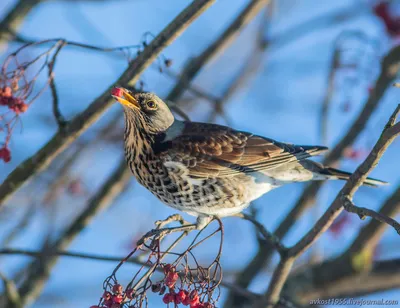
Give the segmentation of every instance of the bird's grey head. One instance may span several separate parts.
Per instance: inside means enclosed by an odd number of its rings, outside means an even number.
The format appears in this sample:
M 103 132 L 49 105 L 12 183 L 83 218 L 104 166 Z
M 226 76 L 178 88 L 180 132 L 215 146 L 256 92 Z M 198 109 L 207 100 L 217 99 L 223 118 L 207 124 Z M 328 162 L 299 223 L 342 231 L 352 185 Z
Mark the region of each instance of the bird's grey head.
M 142 129 L 146 132 L 152 134 L 157 134 L 165 131 L 174 123 L 174 117 L 167 105 L 156 95 L 152 93 L 136 93 L 134 94 L 128 90 L 123 88 L 113 88 L 112 94 L 115 99 L 122 104 L 126 120 L 135 125 L 140 129 Z

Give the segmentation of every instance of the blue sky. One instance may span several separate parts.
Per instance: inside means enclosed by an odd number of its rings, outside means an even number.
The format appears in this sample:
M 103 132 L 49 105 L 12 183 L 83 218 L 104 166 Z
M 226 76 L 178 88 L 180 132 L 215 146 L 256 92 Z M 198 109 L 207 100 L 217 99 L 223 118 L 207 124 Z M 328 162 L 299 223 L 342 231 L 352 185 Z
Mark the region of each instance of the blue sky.
M 346 89 L 346 79 L 338 78 L 336 90 L 329 116 L 327 146 L 332 147 L 346 131 L 363 105 L 368 94 L 368 87 L 376 76 L 379 58 L 388 50 L 390 44 L 384 33 L 382 24 L 360 0 L 315 1 L 306 0 L 299 2 L 284 1 L 276 9 L 268 36 L 278 39 L 264 55 L 256 76 L 249 85 L 238 92 L 224 108 L 233 127 L 287 142 L 299 144 L 320 144 L 318 129 L 319 112 L 326 88 L 335 39 L 345 30 L 359 30 L 378 42 L 377 48 L 369 53 L 370 46 L 361 44 L 355 54 L 362 68 L 373 73 L 356 72 L 357 87 Z M 140 43 L 143 32 L 159 33 L 187 4 L 187 0 L 162 1 L 156 0 L 117 1 L 99 1 L 56 1 L 45 2 L 33 10 L 23 22 L 20 32 L 24 35 L 39 39 L 59 37 L 100 46 L 120 46 Z M 175 211 L 164 206 L 147 191 L 132 180 L 129 190 L 108 209 L 100 214 L 71 245 L 70 250 L 108 255 L 125 255 L 128 251 L 126 246 L 132 237 L 150 228 L 154 220 L 165 218 Z M 106 87 L 113 83 L 127 65 L 124 59 L 67 47 L 60 55 L 55 71 L 63 112 L 68 119 L 85 108 Z M 61 258 L 53 272 L 41 298 L 31 307 L 87 307 L 96 302 L 101 292 L 103 278 L 108 276 L 114 267 L 114 263 Z M 226 26 L 249 1 L 219 0 L 163 52 L 173 63 L 172 69 L 178 72 L 190 57 L 198 55 Z M 46 92 L 22 118 L 23 128 L 16 131 L 10 145 L 14 158 L 10 164 L 0 164 L 0 182 L 22 161 L 37 151 L 57 131 L 51 116 L 50 94 Z M 221 94 L 252 51 L 253 42 L 261 19 L 259 15 L 243 32 L 226 52 L 206 66 L 193 82 L 197 85 L 216 95 Z M 90 192 L 94 192 L 114 167 L 122 155 L 122 143 L 118 142 L 116 146 L 101 144 L 84 154 L 70 172 L 81 179 Z M 235 218 L 225 218 L 226 238 L 222 262 L 228 272 L 241 268 L 258 249 L 252 226 Z M 277 189 L 257 200 L 254 205 L 259 211 L 259 218 L 269 230 L 274 230 L 302 192 L 304 185 L 296 184 Z M 376 210 L 399 183 L 398 173 L 393 168 L 398 156 L 400 145 L 398 140 L 389 149 L 372 175 L 394 184 L 380 189 L 361 188 L 354 199 L 356 203 Z M 377 139 L 387 119 L 398 103 L 398 89 L 392 89 L 385 97 L 354 146 L 368 151 Z M 313 211 L 323 212 L 342 186 L 343 182 L 331 182 L 326 185 L 318 197 L 317 209 L 309 211 L 294 227 L 284 242 L 291 245 L 310 227 L 315 218 Z M 38 247 L 45 232 L 49 212 L 38 208 L 29 226 L 13 243 L 11 247 L 28 248 Z M 336 255 L 351 242 L 359 229 L 365 223 L 353 218 L 351 226 L 336 239 L 329 233 L 324 234 L 316 245 L 325 257 Z M 280 36 L 308 20 L 338 11 L 353 12 L 351 18 L 342 22 L 323 20 L 306 35 L 296 37 L 287 44 L 279 44 Z M 60 232 L 65 224 L 85 206 L 84 200 L 65 196 L 53 206 L 63 211 L 50 218 L 57 221 L 55 233 Z M 12 217 L 20 217 L 38 187 L 30 183 L 9 202 L 7 212 Z M 173 84 L 172 80 L 150 68 L 143 74 L 147 89 L 164 96 Z M 400 256 L 398 238 L 393 230 L 388 230 L 382 240 L 382 259 Z M 206 121 L 212 108 L 206 101 L 197 100 L 195 105 L 186 111 L 194 121 Z M 16 272 L 29 259 L 14 256 L 0 258 L 2 271 L 9 275 Z M 255 291 L 263 291 L 269 278 L 268 273 L 262 273 L 250 287 Z M 119 113 L 123 122 L 120 106 L 115 106 L 95 124 L 97 128 L 103 126 L 112 114 Z M 351 172 L 361 161 L 344 159 L 340 167 Z M 12 219 L 0 225 L 0 239 L 6 235 L 5 230 L 17 220 Z M 14 1 L 4 0 L 0 2 L 0 18 Z M 342 109 L 344 95 L 351 101 L 350 111 L 345 113 Z M 126 267 L 120 277 L 126 280 L 135 269 Z M 394 290 L 383 296 L 388 299 L 400 299 Z M 151 307 L 162 307 L 160 298 L 152 298 Z M 18 45 L 10 44 L 7 51 L 0 54 L 0 60 Z M 91 129 L 81 139 L 84 143 L 95 131 Z M 205 261 L 209 256 L 207 252 L 202 252 Z M 371 300 L 382 296 L 370 295 Z M 218 122 L 224 124 L 224 119 L 218 118 Z

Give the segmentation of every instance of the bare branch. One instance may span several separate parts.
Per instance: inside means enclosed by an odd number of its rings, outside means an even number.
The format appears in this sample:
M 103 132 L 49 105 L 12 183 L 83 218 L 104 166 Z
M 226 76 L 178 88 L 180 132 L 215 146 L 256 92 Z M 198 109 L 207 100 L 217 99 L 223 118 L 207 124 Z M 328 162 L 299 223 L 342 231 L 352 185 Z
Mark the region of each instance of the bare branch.
M 365 160 L 350 177 L 331 205 L 323 215 L 316 223 L 310 231 L 292 247 L 287 250 L 287 255 L 282 257 L 278 266 L 274 272 L 272 277 L 271 282 L 265 295 L 265 302 L 258 307 L 264 306 L 266 302 L 268 307 L 273 307 L 279 300 L 282 289 L 286 281 L 295 260 L 307 249 L 327 230 L 334 220 L 343 210 L 344 203 L 347 199 L 351 200 L 354 194 L 366 179 L 368 175 L 376 166 L 384 153 L 389 146 L 400 133 L 400 123 L 393 124 L 400 110 L 400 104 L 389 120 L 383 131 L 381 136 L 368 156 Z
M 377 81 L 374 89 L 363 108 L 345 135 L 327 156 L 322 163 L 325 165 L 335 165 L 342 156 L 346 148 L 353 143 L 365 127 L 370 117 L 378 106 L 387 89 L 391 86 L 396 77 L 394 68 L 400 63 L 400 47 L 394 47 L 385 57 L 381 66 L 381 73 Z M 290 212 L 285 217 L 273 233 L 280 239 L 284 237 L 303 213 L 315 203 L 316 197 L 320 189 L 325 184 L 321 181 L 315 181 L 308 185 Z M 241 271 L 247 275 L 241 275 L 237 283 L 241 287 L 246 288 L 254 278 L 261 268 L 265 267 L 270 261 L 274 251 L 272 246 L 267 245 L 261 245 L 256 254 L 246 267 Z
M 106 181 L 99 190 L 97 194 L 90 199 L 86 208 L 75 220 L 51 247 L 47 249 L 50 251 L 64 250 L 71 242 L 92 220 L 99 212 L 111 204 L 112 202 L 123 190 L 130 177 L 130 172 L 124 161 Z M 26 279 L 19 289 L 24 305 L 34 300 L 41 292 L 48 277 L 58 258 L 58 255 L 51 255 L 45 258 L 31 264 L 26 271 L 27 275 Z
M 378 292 L 400 288 L 400 259 L 378 261 L 373 264 L 371 270 L 367 272 L 355 272 L 351 264 L 351 259 L 338 258 L 333 260 L 327 261 L 307 268 L 291 276 L 285 286 L 285 293 L 289 294 L 304 304 L 309 303 L 311 299 L 346 298 L 357 297 Z
M 59 99 L 56 86 L 55 84 L 54 75 L 54 68 L 57 57 L 62 48 L 66 45 L 66 42 L 62 41 L 61 41 L 54 54 L 51 61 L 49 62 L 48 67 L 49 83 L 52 96 L 53 100 L 53 113 L 59 128 L 59 129 L 63 129 L 65 127 L 66 123 L 65 118 L 62 116 L 59 105 Z
M 238 213 L 240 214 L 233 215 L 235 216 L 243 219 L 249 221 L 254 224 L 257 229 L 271 245 L 273 245 L 276 250 L 282 255 L 285 255 L 286 253 L 287 248 L 281 243 L 277 237 L 276 237 L 271 233 L 259 222 L 256 219 L 249 215 L 242 213 Z
M 37 5 L 46 0 L 20 0 L 16 2 L 16 3 L 5 16 L 0 23 L 0 49 L 4 48 L 4 44 L 9 40 L 12 39 L 12 35 L 9 33 L 15 32 L 16 30 L 22 22 L 25 16 Z
M 358 235 L 350 247 L 348 253 L 350 254 L 354 254 L 363 250 L 368 249 L 373 249 L 377 244 L 386 229 L 387 225 L 380 222 L 376 220 L 371 220 L 368 224 L 361 229 Z M 400 185 L 393 193 L 384 203 L 381 207 L 379 211 L 380 214 L 386 217 L 393 217 L 400 212 Z
M 105 112 L 113 103 L 110 93 L 111 87 L 107 89 L 80 114 L 71 120 L 62 132 L 58 132 L 50 141 L 35 154 L 20 164 L 6 179 L 0 187 L 0 206 L 23 184 L 34 175 L 42 170 L 61 152 L 67 147 Z M 122 86 L 134 85 L 141 74 L 161 52 L 165 48 L 175 39 L 202 13 L 216 1 L 214 0 L 195 0 L 174 19 L 144 50 L 135 60 L 131 62 L 128 68 L 120 77 L 115 83 Z
M 268 4 L 270 0 L 252 0 L 249 4 L 229 26 L 211 45 L 198 56 L 190 61 L 183 71 L 180 78 L 168 96 L 167 100 L 176 102 L 182 95 L 188 86 L 197 74 L 199 70 L 217 56 L 219 53 L 230 45 L 241 30 L 257 15 L 260 10 Z
M 398 222 L 391 218 L 387 216 L 369 209 L 363 207 L 359 207 L 354 204 L 350 199 L 346 198 L 344 201 L 344 209 L 349 212 L 354 213 L 356 213 L 360 218 L 361 219 L 365 219 L 366 216 L 370 217 L 380 222 L 386 223 L 394 228 L 399 235 L 400 233 L 400 225 Z
M 10 280 L 1 273 L 0 274 L 0 279 L 3 281 L 5 294 L 8 305 L 7 307 L 14 308 L 21 308 L 23 307 L 19 293 L 15 284 L 12 280 Z

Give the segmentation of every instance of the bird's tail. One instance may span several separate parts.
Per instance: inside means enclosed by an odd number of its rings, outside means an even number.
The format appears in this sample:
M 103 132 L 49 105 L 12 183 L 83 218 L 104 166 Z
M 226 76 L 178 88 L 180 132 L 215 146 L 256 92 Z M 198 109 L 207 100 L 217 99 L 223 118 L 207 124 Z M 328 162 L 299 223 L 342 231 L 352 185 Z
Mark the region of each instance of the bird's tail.
M 323 175 L 325 175 L 332 179 L 347 180 L 348 180 L 351 175 L 351 173 L 328 167 L 324 167 L 319 173 Z M 380 186 L 383 185 L 388 185 L 389 183 L 387 182 L 372 178 L 367 178 L 363 183 L 363 185 L 374 187 Z

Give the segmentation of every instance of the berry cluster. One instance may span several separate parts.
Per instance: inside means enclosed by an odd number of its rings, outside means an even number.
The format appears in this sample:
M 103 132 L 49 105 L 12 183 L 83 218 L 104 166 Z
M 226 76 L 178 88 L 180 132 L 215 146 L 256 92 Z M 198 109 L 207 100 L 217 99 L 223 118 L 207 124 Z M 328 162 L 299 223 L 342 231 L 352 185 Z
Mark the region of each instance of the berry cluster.
M 117 283 L 112 288 L 112 292 L 106 291 L 103 293 L 101 301 L 101 305 L 96 305 L 89 307 L 92 308 L 119 308 L 123 306 L 124 302 L 124 301 L 128 301 L 133 299 L 134 297 L 134 293 L 133 289 L 128 289 L 124 291 L 122 285 L 121 285 Z
M 16 114 L 18 115 L 27 111 L 29 105 L 25 103 L 23 99 L 15 96 L 13 93 L 13 89 L 12 88 L 8 86 L 3 86 L 5 87 L 0 88 L 0 106 L 6 106 Z
M 0 106 L 8 107 L 16 116 L 27 111 L 29 105 L 25 103 L 24 99 L 15 95 L 15 92 L 18 91 L 18 83 L 14 80 L 11 87 L 5 85 L 0 87 Z M 0 127 L 0 131 L 6 132 L 6 137 L 2 147 L 0 147 L 0 159 L 7 163 L 11 160 L 11 153 L 8 147 L 8 143 L 10 139 L 13 126 L 15 124 L 16 118 L 14 117 L 10 119 L 8 116 L 8 119 L 6 115 L 0 115 L 1 124 Z
M 183 287 L 178 291 L 175 290 L 179 275 L 174 266 L 170 264 L 164 264 L 163 267 L 165 278 L 159 282 L 152 285 L 152 291 L 156 293 L 157 291 L 160 295 L 164 295 L 162 300 L 166 304 L 174 304 L 176 308 L 180 304 L 186 306 L 190 306 L 190 308 L 214 308 L 214 305 L 208 302 L 202 302 L 200 299 L 200 295 L 196 289 L 190 291 L 190 287 L 186 291 Z M 169 289 L 169 292 L 164 294 L 164 293 L 167 288 Z

